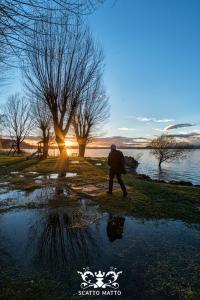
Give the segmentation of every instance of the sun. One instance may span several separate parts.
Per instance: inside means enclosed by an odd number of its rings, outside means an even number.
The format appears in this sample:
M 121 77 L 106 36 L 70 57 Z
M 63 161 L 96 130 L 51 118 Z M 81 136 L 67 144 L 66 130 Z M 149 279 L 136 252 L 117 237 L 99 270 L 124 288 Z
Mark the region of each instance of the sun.
M 66 141 L 65 142 L 65 146 L 67 147 L 71 147 L 73 144 L 74 143 L 68 140 Z

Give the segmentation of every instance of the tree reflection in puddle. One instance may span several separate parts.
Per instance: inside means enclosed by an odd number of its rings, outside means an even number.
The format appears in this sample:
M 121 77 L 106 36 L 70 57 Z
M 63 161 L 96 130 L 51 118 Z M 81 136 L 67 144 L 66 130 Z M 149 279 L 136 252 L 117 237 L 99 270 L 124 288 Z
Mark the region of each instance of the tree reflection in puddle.
M 90 251 L 92 248 L 94 252 L 96 247 L 95 238 L 91 230 L 88 229 L 88 226 L 93 223 L 102 216 L 96 212 L 95 214 L 96 206 L 95 208 L 91 206 L 91 211 L 81 206 L 79 207 L 68 207 L 63 208 L 46 210 L 40 220 L 30 227 L 30 245 L 36 241 L 36 256 L 35 258 L 40 264 L 47 265 L 54 268 L 63 267 L 70 269 L 75 266 L 80 265 L 80 262 L 86 265 L 90 264 L 92 257 Z M 37 231 L 39 227 L 41 230 Z

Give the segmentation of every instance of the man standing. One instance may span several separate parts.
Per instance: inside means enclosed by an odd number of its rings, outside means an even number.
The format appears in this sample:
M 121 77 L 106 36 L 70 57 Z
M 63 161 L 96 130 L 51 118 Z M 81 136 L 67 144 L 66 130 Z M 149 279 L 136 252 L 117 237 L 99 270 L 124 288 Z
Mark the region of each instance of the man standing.
M 123 192 L 123 196 L 126 197 L 127 195 L 127 191 L 125 186 L 120 175 L 126 173 L 125 170 L 124 161 L 124 157 L 122 152 L 117 150 L 116 145 L 112 144 L 114 145 L 111 145 L 111 152 L 109 153 L 108 160 L 108 165 L 110 166 L 109 177 L 109 189 L 108 194 L 112 194 L 113 186 L 113 180 L 116 175 L 117 180 L 120 185 Z

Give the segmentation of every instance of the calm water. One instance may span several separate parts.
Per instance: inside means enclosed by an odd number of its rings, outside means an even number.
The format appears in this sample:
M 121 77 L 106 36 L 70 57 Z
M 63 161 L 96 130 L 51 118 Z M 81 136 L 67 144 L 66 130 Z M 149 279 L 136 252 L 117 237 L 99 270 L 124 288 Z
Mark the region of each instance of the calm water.
M 190 181 L 194 184 L 200 184 L 200 149 L 191 150 L 191 151 L 186 159 L 182 161 L 178 161 L 169 163 L 163 163 L 162 169 L 162 173 L 160 173 L 158 167 L 157 160 L 151 155 L 150 150 L 146 149 L 137 150 L 133 149 L 133 150 L 126 149 L 121 151 L 125 154 L 123 155 L 132 156 L 136 159 L 140 156 L 139 160 L 140 164 L 137 170 L 138 173 L 142 173 L 148 175 L 154 179 L 167 180 L 165 181 L 174 180 L 178 181 L 182 180 L 186 181 Z M 86 151 L 86 156 L 99 157 L 107 157 L 109 150 L 105 149 L 98 150 L 90 149 Z
M 104 297 L 103 299 L 146 299 L 191 299 L 184 296 L 192 289 L 195 296 L 199 300 L 200 292 L 199 272 L 200 268 L 200 228 L 198 224 L 191 226 L 176 220 L 144 220 L 124 215 L 114 215 L 101 212 L 96 204 L 83 198 L 77 203 L 65 203 L 65 207 L 52 205 L 51 200 L 55 198 L 54 189 L 50 188 L 46 191 L 38 190 L 31 193 L 20 192 L 14 191 L 14 198 L 23 198 L 22 203 L 27 197 L 27 202 L 34 201 L 39 203 L 43 201 L 50 203 L 48 208 L 13 210 L 0 214 L 0 271 L 14 270 L 13 274 L 19 273 L 29 275 L 37 273 L 42 274 L 47 272 L 55 278 L 57 285 L 62 283 L 67 293 L 69 289 L 71 294 L 76 294 L 80 287 L 81 280 L 76 270 L 82 271 L 84 267 L 89 266 L 92 271 L 108 271 L 111 265 L 124 272 L 118 281 L 123 295 L 119 297 Z M 0 202 L 7 198 L 0 195 Z M 60 299 L 67 300 L 72 299 L 67 297 Z M 102 298 L 87 298 L 83 299 L 102 299 Z M 8 199 L 12 198 L 10 193 Z
M 133 156 L 137 160 L 139 160 L 140 164 L 136 171 L 139 173 L 145 174 L 154 179 L 156 179 L 168 181 L 172 180 L 181 181 L 179 180 L 189 181 L 195 184 L 200 184 L 200 149 L 191 150 L 188 156 L 185 160 L 181 161 L 177 161 L 169 163 L 163 163 L 162 168 L 162 172 L 159 171 L 158 166 L 157 160 L 152 156 L 149 149 L 123 149 L 122 151 L 125 155 L 129 156 Z M 109 153 L 110 149 L 86 149 L 86 157 L 107 157 Z M 59 155 L 58 150 L 50 150 L 50 155 L 55 156 Z M 73 154 L 77 154 L 77 150 L 69 150 L 71 155 Z

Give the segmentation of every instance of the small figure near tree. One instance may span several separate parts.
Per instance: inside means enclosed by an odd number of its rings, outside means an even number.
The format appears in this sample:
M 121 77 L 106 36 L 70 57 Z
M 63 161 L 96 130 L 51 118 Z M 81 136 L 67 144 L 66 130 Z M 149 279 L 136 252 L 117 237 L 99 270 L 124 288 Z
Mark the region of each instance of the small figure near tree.
M 177 143 L 176 138 L 172 136 L 164 135 L 165 134 L 153 139 L 150 144 L 151 148 L 152 148 L 151 153 L 153 155 L 158 159 L 158 164 L 160 169 L 163 162 L 169 162 L 177 160 L 181 160 L 185 159 L 189 150 L 185 145 Z

